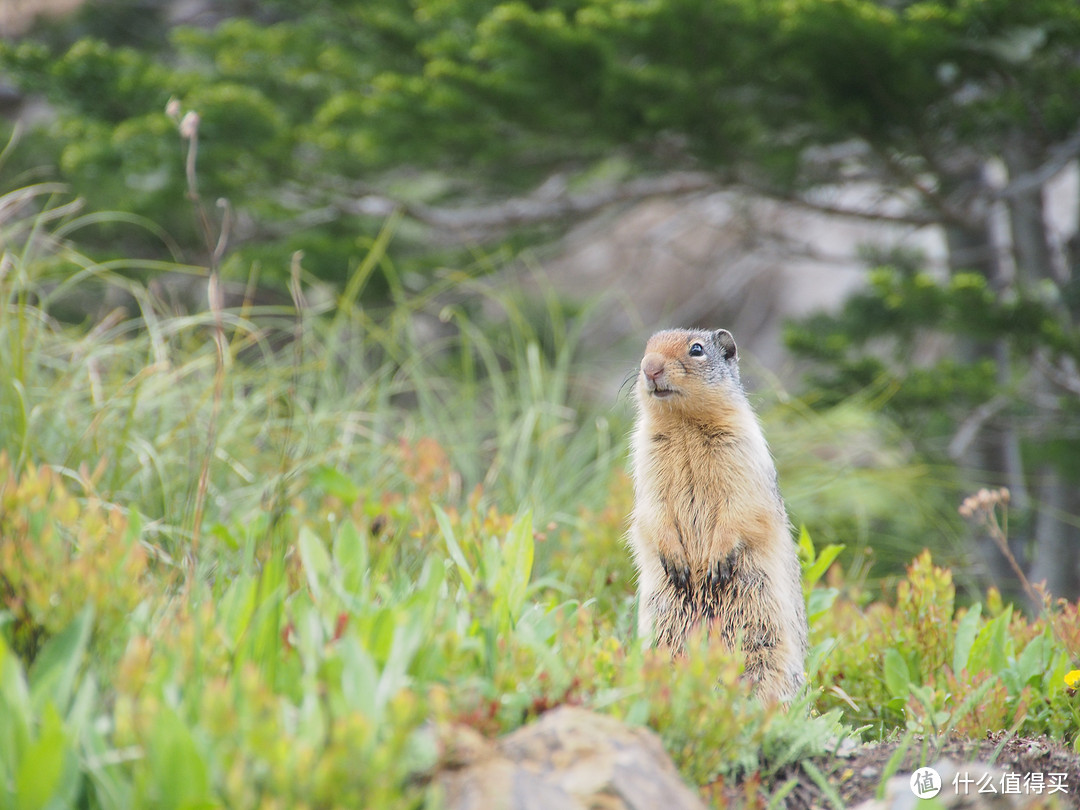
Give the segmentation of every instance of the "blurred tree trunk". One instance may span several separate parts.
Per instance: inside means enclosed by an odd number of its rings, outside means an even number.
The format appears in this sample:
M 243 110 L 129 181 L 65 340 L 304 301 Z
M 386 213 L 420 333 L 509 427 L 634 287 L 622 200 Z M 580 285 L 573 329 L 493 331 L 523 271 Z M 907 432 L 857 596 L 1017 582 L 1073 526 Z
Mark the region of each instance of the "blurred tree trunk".
M 985 276 L 1000 296 L 1009 283 L 995 241 L 984 179 L 985 163 L 981 158 L 973 159 L 969 156 L 967 160 L 951 162 L 951 172 L 940 177 L 942 198 L 962 201 L 966 221 L 943 222 L 949 269 L 952 274 L 976 271 Z M 1020 448 L 1020 437 L 1014 426 L 1006 420 L 993 420 L 980 431 L 977 439 L 967 443 L 956 460 L 963 469 L 973 472 L 981 483 L 1010 488 L 1014 510 L 1022 514 L 1027 512 L 1029 501 Z M 1005 390 L 1014 382 L 1008 348 L 1004 341 L 983 341 L 960 337 L 957 347 L 958 358 L 970 365 L 991 358 L 995 361 L 1000 386 Z M 1020 586 L 1010 565 L 994 541 L 985 532 L 978 532 L 975 538 L 978 556 L 995 582 L 1006 586 L 1006 590 L 1020 592 Z M 1023 534 L 1009 539 L 1023 546 Z
M 975 441 L 968 442 L 956 460 L 964 470 L 974 471 L 980 480 L 995 482 L 999 479 L 1013 490 L 1015 481 L 1022 482 L 1024 476 L 1016 474 L 1014 454 L 1009 453 L 1005 430 L 1000 432 L 984 429 Z M 988 259 L 993 250 L 988 221 L 983 228 L 973 228 L 960 225 L 945 225 L 945 231 L 949 268 L 951 273 L 968 272 L 976 269 L 993 280 L 993 274 Z M 986 566 L 987 572 L 994 581 L 1000 583 L 1012 581 L 1015 577 L 1006 559 L 991 538 L 983 532 L 978 532 L 975 540 L 979 558 Z M 992 354 L 992 347 L 984 342 L 968 339 L 959 339 L 957 347 L 958 358 L 970 366 Z M 1022 486 L 1018 490 L 1026 494 L 1026 490 Z
M 1053 460 L 1041 459 L 1033 465 L 1028 478 L 1034 492 L 1031 522 L 1034 544 L 1029 578 L 1034 582 L 1045 581 L 1048 589 L 1054 596 L 1074 599 L 1080 592 L 1076 566 L 1080 558 L 1080 531 L 1063 520 L 1070 510 L 1070 486 Z M 1038 295 L 1039 288 L 1048 284 L 1059 285 L 1046 221 L 1042 183 L 1006 197 L 1016 270 L 1014 284 L 1018 290 L 1030 295 Z M 1026 176 L 1038 168 L 1032 157 L 1042 152 L 1026 133 L 1015 131 L 1004 142 L 1003 154 L 1010 182 Z M 1053 381 L 1028 358 L 1016 358 L 1024 367 L 1024 378 L 1016 381 L 1037 415 L 1059 395 Z M 1067 312 L 1060 315 L 1067 320 Z

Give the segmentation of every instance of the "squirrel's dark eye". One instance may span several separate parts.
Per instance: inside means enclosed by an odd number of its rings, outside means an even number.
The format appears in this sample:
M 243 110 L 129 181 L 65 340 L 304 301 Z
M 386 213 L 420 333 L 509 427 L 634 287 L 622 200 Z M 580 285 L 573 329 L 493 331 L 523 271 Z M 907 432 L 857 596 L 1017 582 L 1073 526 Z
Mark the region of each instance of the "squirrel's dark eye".
M 703 345 L 699 343 L 693 343 L 689 348 L 689 355 L 692 357 L 699 357 L 704 355 L 705 351 Z

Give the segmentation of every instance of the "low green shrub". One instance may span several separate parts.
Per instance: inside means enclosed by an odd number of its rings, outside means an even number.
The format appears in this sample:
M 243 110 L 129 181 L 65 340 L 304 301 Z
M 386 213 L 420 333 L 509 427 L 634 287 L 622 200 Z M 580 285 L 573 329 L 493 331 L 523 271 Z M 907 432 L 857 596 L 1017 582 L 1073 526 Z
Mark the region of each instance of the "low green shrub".
M 79 499 L 70 493 L 61 476 L 48 467 L 29 467 L 17 478 L 7 455 L 0 451 L 0 608 L 7 615 L 14 651 L 31 662 L 44 642 L 71 624 L 82 610 L 92 607 L 95 631 L 104 641 L 122 643 L 125 639 L 123 628 L 127 616 L 149 595 L 148 556 L 140 542 L 141 524 L 118 507 L 106 505 L 95 498 Z
M 1076 626 L 1078 605 L 1061 602 L 1033 621 L 1002 602 L 996 591 L 988 592 L 987 602 L 956 610 L 951 571 L 935 566 L 926 550 L 909 565 L 907 577 L 897 585 L 895 602 L 873 601 L 854 588 L 843 596 L 812 625 L 812 639 L 830 647 L 830 654 L 822 658 L 812 679 L 825 687 L 818 704 L 822 708 L 839 708 L 848 724 L 872 727 L 875 737 L 903 728 L 929 735 L 951 733 L 980 737 L 993 730 L 1009 729 L 1027 735 L 1047 734 L 1077 744 L 1080 727 L 1080 703 L 1066 682 L 1066 675 L 1076 667 L 1080 657 Z

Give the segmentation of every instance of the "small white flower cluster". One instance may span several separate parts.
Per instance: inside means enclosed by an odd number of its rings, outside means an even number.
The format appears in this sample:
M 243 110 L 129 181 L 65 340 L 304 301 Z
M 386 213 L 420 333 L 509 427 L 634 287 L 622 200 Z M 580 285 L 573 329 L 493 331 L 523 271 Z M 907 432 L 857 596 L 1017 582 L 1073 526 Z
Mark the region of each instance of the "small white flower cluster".
M 966 498 L 962 503 L 958 511 L 965 518 L 971 518 L 977 515 L 984 515 L 990 513 L 999 504 L 1008 504 L 1011 495 L 1006 487 L 993 490 L 982 488 L 977 493 Z
M 178 126 L 181 137 L 186 140 L 190 140 L 196 137 L 200 120 L 199 114 L 193 111 L 189 111 L 181 117 L 182 108 L 179 100 L 174 97 L 169 100 L 166 106 L 166 113 L 169 117 L 178 122 Z

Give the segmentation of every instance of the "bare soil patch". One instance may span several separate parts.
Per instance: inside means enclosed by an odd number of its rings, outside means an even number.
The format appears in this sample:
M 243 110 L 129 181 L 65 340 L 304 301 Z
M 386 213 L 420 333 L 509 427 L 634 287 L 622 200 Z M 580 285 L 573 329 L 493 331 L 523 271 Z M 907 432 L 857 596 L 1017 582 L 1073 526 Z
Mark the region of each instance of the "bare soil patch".
M 1039 795 L 1047 799 L 1047 807 L 1080 808 L 1080 757 L 1058 741 L 1043 737 L 1032 738 L 1010 737 L 1001 731 L 979 739 L 954 738 L 935 746 L 922 739 L 911 741 L 905 753 L 899 754 L 904 742 L 898 739 L 859 746 L 848 756 L 812 759 L 809 763 L 824 775 L 846 806 L 852 807 L 877 795 L 879 787 L 887 776 L 907 776 L 920 767 L 949 759 L 958 766 L 958 772 L 974 779 L 982 777 L 990 766 L 1000 772 L 1019 775 L 1020 791 L 1024 791 L 1025 777 L 1031 774 L 1042 774 L 1044 784 L 1049 786 L 1052 781 L 1064 784 L 1068 793 L 1056 791 L 1052 796 L 1047 788 L 1040 794 L 1024 793 L 1032 798 Z M 794 777 L 798 783 L 786 799 L 787 810 L 813 810 L 833 807 L 825 792 L 802 766 L 795 766 L 780 778 L 778 785 Z M 977 807 L 978 787 L 973 781 L 966 789 L 972 801 L 949 806 Z M 942 785 L 942 798 L 955 796 L 956 790 L 951 783 Z M 893 760 L 894 756 L 900 757 L 898 766 Z M 995 798 L 989 793 L 980 798 Z M 1065 774 L 1051 779 L 1052 774 Z

